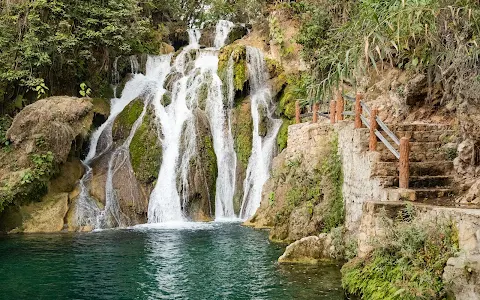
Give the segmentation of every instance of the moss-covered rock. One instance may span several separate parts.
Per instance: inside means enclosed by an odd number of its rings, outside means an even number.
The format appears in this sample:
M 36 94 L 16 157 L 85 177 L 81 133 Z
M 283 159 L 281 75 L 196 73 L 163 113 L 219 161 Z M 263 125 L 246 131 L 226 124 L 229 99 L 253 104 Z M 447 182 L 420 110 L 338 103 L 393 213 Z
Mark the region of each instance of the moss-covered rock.
M 240 104 L 235 107 L 232 112 L 232 116 L 231 120 L 232 124 L 232 133 L 234 140 L 234 147 L 237 157 L 236 182 L 236 188 L 233 201 L 235 214 L 239 214 L 243 198 L 243 185 L 246 175 L 246 171 L 251 154 L 253 145 L 253 121 L 251 115 L 251 104 L 249 98 L 239 101 Z
M 246 47 L 242 45 L 229 45 L 224 47 L 220 50 L 219 59 L 219 65 L 218 72 L 220 77 L 225 84 L 226 80 L 226 77 L 228 73 L 228 68 L 230 57 L 234 58 L 233 59 L 234 67 L 234 87 L 236 91 L 243 91 L 246 84 L 248 80 L 248 71 L 246 59 Z
M 294 123 L 294 121 L 293 120 L 283 119 L 283 121 L 282 125 L 279 130 L 279 132 L 277 136 L 277 141 L 278 151 L 280 152 L 284 150 L 287 146 L 288 136 L 288 127 Z
M 94 114 L 98 114 L 104 116 L 106 120 L 110 114 L 110 100 L 109 100 L 105 98 L 93 98 L 92 97 L 91 102 L 93 105 L 93 110 Z
M 246 26 L 239 25 L 235 25 L 231 30 L 227 38 L 226 43 L 227 44 L 231 44 L 237 40 L 241 39 L 246 35 L 248 34 L 248 30 L 246 27 Z
M 5 150 L 0 148 L 0 212 L 5 208 L 11 205 L 19 206 L 33 202 L 38 202 L 48 192 L 50 179 L 58 172 L 58 167 L 66 162 L 72 151 L 73 146 L 85 139 L 90 129 L 93 117 L 92 104 L 89 99 L 80 99 L 68 97 L 51 97 L 37 102 L 28 106 L 17 115 L 7 133 L 6 137 L 11 145 Z
M 253 120 L 251 116 L 251 104 L 249 99 L 242 101 L 240 105 L 233 110 L 232 115 L 232 132 L 234 140 L 234 145 L 237 156 L 239 162 L 246 167 L 251 154 L 252 149 L 253 137 Z
M 115 141 L 121 141 L 125 140 L 128 136 L 134 123 L 140 116 L 142 112 L 144 107 L 144 102 L 140 99 L 136 99 L 129 104 L 125 108 L 117 117 L 114 122 L 112 130 L 112 136 Z
M 149 107 L 142 123 L 137 130 L 133 138 L 129 148 L 130 152 L 131 164 L 137 179 L 142 183 L 148 184 L 153 182 L 157 179 L 162 160 L 162 147 L 158 138 L 158 130 L 156 127 L 156 123 L 154 119 L 154 111 Z
M 328 232 L 333 228 L 338 227 L 343 221 L 344 211 L 341 187 L 342 183 L 341 163 L 337 151 L 336 136 L 330 127 L 320 124 L 301 124 L 306 128 L 301 132 L 304 138 L 297 139 L 295 144 L 290 145 L 275 158 L 272 163 L 272 177 L 266 182 L 260 207 L 250 221 L 249 225 L 256 227 L 270 227 L 270 240 L 284 242 L 292 242 L 307 236 L 317 235 L 323 232 Z M 323 138 L 314 141 L 311 135 L 316 134 Z

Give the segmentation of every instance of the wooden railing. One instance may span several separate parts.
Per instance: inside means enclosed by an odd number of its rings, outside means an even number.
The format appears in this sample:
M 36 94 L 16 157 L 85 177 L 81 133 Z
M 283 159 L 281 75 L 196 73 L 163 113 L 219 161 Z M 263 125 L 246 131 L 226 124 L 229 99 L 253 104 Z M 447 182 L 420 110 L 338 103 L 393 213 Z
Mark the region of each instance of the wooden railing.
M 408 138 L 404 137 L 399 139 L 378 116 L 378 109 L 374 106 L 371 110 L 362 100 L 362 94 L 357 94 L 355 98 L 338 93 L 337 99 L 330 102 L 330 109 L 329 113 L 318 112 L 319 109 L 317 103 L 312 107 L 313 122 L 316 123 L 319 115 L 329 119 L 331 124 L 344 120 L 344 116 L 354 116 L 355 123 L 355 129 L 366 127 L 370 130 L 369 147 L 369 151 L 376 151 L 379 139 L 386 147 L 399 161 L 399 188 L 409 189 L 409 163 L 410 143 Z M 355 103 L 354 112 L 344 110 L 345 106 L 345 100 Z M 297 100 L 296 109 L 296 122 L 301 123 L 300 106 Z M 389 137 L 393 144 L 381 133 L 383 132 Z

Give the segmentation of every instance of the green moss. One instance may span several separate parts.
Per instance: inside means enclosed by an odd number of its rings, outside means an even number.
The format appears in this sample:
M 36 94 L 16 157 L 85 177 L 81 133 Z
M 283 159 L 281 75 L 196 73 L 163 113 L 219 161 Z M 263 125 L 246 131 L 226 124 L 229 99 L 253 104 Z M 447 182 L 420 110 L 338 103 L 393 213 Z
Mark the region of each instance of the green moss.
M 140 116 L 143 110 L 144 106 L 143 101 L 138 99 L 132 102 L 119 114 L 115 120 L 113 127 L 113 135 L 116 140 L 120 140 L 125 139 L 128 135 L 132 127 L 135 122 Z
M 234 144 L 238 159 L 242 164 L 242 165 L 246 167 L 251 154 L 253 142 L 253 121 L 251 117 L 251 108 L 250 103 L 243 103 L 242 105 L 235 108 L 233 112 L 233 120 L 232 131 L 234 139 Z
M 322 181 L 321 183 L 325 197 L 329 202 L 324 213 L 324 227 L 323 231 L 328 233 L 334 228 L 341 226 L 344 222 L 345 218 L 345 206 L 343 200 L 343 194 L 342 190 L 343 184 L 343 176 L 341 158 L 338 152 L 338 135 L 335 135 L 331 141 L 329 154 L 323 162 L 321 171 L 322 173 Z
M 284 69 L 280 62 L 274 59 L 267 57 L 265 59 L 267 69 L 270 75 L 270 78 L 273 78 L 281 75 L 284 71 Z
M 279 132 L 277 136 L 277 143 L 279 151 L 280 152 L 284 150 L 287 146 L 288 136 L 288 127 L 294 123 L 294 121 L 292 120 L 284 119 L 282 125 L 279 130 Z
M 241 45 L 230 45 L 221 49 L 219 56 L 219 66 L 218 73 L 223 82 L 226 82 L 226 78 L 228 71 L 228 66 L 230 57 L 233 57 L 234 65 L 234 87 L 236 91 L 243 91 L 245 84 L 248 80 L 248 75 L 246 57 L 246 47 Z
M 0 185 L 0 212 L 4 211 L 4 208 L 13 203 L 18 205 L 31 202 L 40 201 L 41 197 L 47 193 L 49 180 L 57 173 L 57 166 L 54 161 L 54 155 L 50 152 L 39 154 L 32 154 L 30 157 L 31 163 L 31 167 L 24 170 L 22 174 L 10 183 L 4 182 Z
M 12 119 L 10 117 L 6 116 L 1 117 L 0 115 L 0 148 L 10 145 L 6 137 L 6 133 L 7 131 L 10 127 L 12 123 Z
M 208 175 L 209 177 L 207 181 L 211 183 L 209 187 L 210 195 L 210 206 L 212 209 L 212 214 L 214 215 L 215 204 L 216 186 L 216 180 L 218 175 L 218 171 L 217 158 L 214 149 L 212 138 L 208 135 L 204 137 L 204 141 L 206 158 L 206 166 L 205 166 L 208 171 Z
M 162 159 L 162 148 L 159 142 L 157 133 L 153 119 L 153 112 L 149 110 L 146 114 L 142 123 L 135 134 L 129 147 L 132 167 L 138 180 L 143 183 L 147 184 L 152 183 L 157 179 Z

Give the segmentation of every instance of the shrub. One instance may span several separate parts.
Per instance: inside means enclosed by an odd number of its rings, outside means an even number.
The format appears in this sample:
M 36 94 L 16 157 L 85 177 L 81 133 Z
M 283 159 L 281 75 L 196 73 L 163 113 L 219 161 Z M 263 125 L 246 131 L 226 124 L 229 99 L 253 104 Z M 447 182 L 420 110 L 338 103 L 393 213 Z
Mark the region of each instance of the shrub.
M 342 269 L 342 279 L 343 285 L 347 292 L 368 299 L 440 299 L 446 295 L 441 277 L 448 258 L 454 255 L 458 249 L 458 239 L 456 230 L 452 223 L 446 220 L 438 219 L 433 222 L 419 220 L 414 211 L 411 208 L 404 210 L 394 222 L 384 222 L 385 234 L 375 239 L 372 244 L 376 248 L 365 258 L 357 258 L 347 263 Z

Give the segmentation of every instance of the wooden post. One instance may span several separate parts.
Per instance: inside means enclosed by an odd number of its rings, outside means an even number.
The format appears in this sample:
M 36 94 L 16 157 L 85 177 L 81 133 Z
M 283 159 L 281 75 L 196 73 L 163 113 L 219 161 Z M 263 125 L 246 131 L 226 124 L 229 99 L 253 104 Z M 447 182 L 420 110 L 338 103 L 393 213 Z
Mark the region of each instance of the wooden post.
M 361 121 L 362 109 L 361 103 L 362 95 L 358 93 L 356 94 L 355 111 L 355 129 L 362 128 L 362 119 Z
M 409 187 L 409 156 L 410 148 L 409 139 L 403 136 L 400 140 L 400 149 L 399 170 L 399 188 L 406 189 L 410 188 Z
M 313 106 L 313 123 L 317 123 L 318 121 L 318 112 L 319 108 L 318 103 L 314 103 Z
M 371 112 L 370 119 L 370 132 L 369 147 L 370 151 L 376 151 L 377 145 L 377 138 L 375 134 L 375 130 L 376 131 L 378 126 L 377 123 L 376 118 L 378 113 L 378 109 L 375 107 L 374 107 Z
M 344 120 L 344 115 L 343 117 L 344 109 L 344 100 L 342 95 L 341 92 L 338 92 L 337 101 L 337 107 L 336 111 L 337 115 L 337 122 L 340 121 Z
M 332 102 L 331 100 L 330 107 L 330 122 L 331 124 L 335 124 L 336 114 L 336 102 L 334 99 Z
M 300 124 L 301 123 L 300 114 L 300 104 L 298 100 L 297 100 L 295 104 L 295 108 L 296 120 L 296 124 Z

